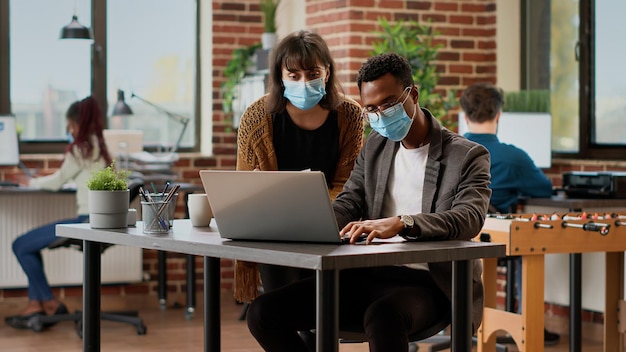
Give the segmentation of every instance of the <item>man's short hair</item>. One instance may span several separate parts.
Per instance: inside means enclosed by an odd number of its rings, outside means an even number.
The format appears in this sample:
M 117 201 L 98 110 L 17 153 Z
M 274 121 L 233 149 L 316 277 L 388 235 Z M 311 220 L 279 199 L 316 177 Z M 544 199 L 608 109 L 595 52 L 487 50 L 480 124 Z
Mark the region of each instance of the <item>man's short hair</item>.
M 363 82 L 370 82 L 376 80 L 386 74 L 389 73 L 395 77 L 404 87 L 410 86 L 414 84 L 411 67 L 407 59 L 395 53 L 385 53 L 370 58 L 363 64 L 358 73 L 357 80 L 359 91 Z
M 496 87 L 490 83 L 476 83 L 466 88 L 460 99 L 460 103 L 463 110 L 470 121 L 477 123 L 482 123 L 488 121 L 493 120 L 501 109 L 504 103 L 503 92 L 500 88 Z

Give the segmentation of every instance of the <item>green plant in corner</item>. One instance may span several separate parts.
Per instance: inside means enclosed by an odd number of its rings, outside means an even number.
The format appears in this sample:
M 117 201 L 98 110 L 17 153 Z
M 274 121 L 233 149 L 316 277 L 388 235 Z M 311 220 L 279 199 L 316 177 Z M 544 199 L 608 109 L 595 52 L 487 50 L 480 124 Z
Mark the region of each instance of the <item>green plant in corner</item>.
M 276 33 L 276 26 L 275 17 L 277 9 L 280 3 L 280 0 L 260 0 L 260 8 L 264 15 L 264 31 L 267 33 Z
M 504 97 L 505 101 L 503 107 L 503 112 L 541 112 L 550 113 L 551 98 L 549 90 L 526 90 L 522 91 L 505 92 Z
M 379 18 L 378 22 L 382 30 L 374 33 L 380 38 L 373 43 L 372 55 L 376 55 L 389 52 L 394 52 L 406 58 L 409 62 L 412 68 L 414 80 L 419 89 L 420 95 L 420 106 L 428 109 L 446 127 L 452 130 L 458 123 L 448 117 L 448 112 L 459 105 L 455 90 L 448 90 L 445 96 L 435 90 L 439 81 L 439 75 L 435 64 L 441 44 L 435 44 L 434 39 L 438 33 L 433 31 L 429 23 L 421 24 L 416 21 L 406 21 L 400 20 L 393 24 L 389 23 L 385 18 Z
M 91 177 L 87 183 L 87 188 L 90 190 L 97 190 L 120 191 L 127 190 L 128 186 L 127 182 L 130 172 L 126 170 L 115 170 L 115 162 L 112 162 L 111 165 L 97 171 L 93 172 Z
M 256 43 L 249 46 L 238 48 L 233 51 L 232 58 L 228 63 L 224 71 L 224 75 L 227 79 L 221 86 L 223 94 L 223 108 L 225 113 L 230 113 L 232 110 L 232 104 L 235 97 L 235 91 L 236 87 L 244 76 L 248 67 L 253 63 L 252 58 L 257 49 L 261 47 L 261 43 Z

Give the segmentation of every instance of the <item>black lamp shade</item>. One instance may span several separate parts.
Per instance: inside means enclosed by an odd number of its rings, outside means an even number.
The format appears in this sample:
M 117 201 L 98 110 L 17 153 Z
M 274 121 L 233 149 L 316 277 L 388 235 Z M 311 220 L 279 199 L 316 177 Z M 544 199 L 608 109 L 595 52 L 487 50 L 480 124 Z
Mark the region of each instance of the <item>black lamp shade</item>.
M 117 94 L 118 94 L 117 102 L 115 104 L 113 108 L 112 115 L 112 116 L 127 115 L 132 115 L 133 113 L 131 109 L 125 102 L 124 92 L 122 90 L 118 90 Z
M 71 23 L 62 28 L 60 36 L 61 39 L 92 39 L 91 34 L 89 28 L 86 27 L 79 23 L 76 15 L 73 15 Z

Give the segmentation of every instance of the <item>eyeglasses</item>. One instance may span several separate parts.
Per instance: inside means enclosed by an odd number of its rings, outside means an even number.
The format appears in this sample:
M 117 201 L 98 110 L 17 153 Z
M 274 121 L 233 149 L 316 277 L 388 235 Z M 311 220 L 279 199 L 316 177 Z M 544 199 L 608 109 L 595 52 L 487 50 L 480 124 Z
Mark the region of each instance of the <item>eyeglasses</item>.
M 406 87 L 399 97 L 393 102 L 389 102 L 375 107 L 373 106 L 368 106 L 364 107 L 362 111 L 362 115 L 363 119 L 369 122 L 377 122 L 381 117 L 389 117 L 393 115 L 398 109 L 403 108 L 403 105 L 409 97 L 408 93 L 405 98 L 401 99 L 403 94 L 406 92 L 410 92 L 411 86 Z

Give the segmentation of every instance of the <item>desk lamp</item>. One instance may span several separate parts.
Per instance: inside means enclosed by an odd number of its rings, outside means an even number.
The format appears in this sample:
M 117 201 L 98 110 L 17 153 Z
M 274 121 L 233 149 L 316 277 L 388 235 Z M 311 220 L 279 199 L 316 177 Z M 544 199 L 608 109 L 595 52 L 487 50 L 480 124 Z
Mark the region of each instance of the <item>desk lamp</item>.
M 189 118 L 173 113 L 167 110 L 162 107 L 151 102 L 139 96 L 132 92 L 131 94 L 131 98 L 136 98 L 160 111 L 183 126 L 179 136 L 175 144 L 169 152 L 174 153 L 176 152 L 182 140 L 185 131 L 190 120 Z M 112 115 L 129 115 L 133 114 L 129 106 L 125 103 L 124 98 L 124 93 L 122 90 L 118 90 L 118 99 L 112 111 Z

